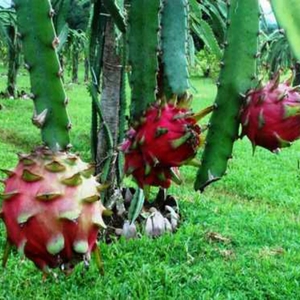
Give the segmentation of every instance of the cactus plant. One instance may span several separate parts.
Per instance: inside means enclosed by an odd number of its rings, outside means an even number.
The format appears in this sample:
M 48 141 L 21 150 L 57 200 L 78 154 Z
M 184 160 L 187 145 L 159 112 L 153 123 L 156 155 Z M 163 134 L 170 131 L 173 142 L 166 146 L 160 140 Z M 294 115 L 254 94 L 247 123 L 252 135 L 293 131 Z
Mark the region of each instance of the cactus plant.
M 238 137 L 239 117 L 239 113 L 243 100 L 243 95 L 251 86 L 251 82 L 256 76 L 256 61 L 258 45 L 257 41 L 259 30 L 258 24 L 259 10 L 258 1 L 245 1 L 233 0 L 228 2 L 229 10 L 228 28 L 226 45 L 218 87 L 218 91 L 215 103 L 215 108 L 211 118 L 204 152 L 202 158 L 202 164 L 198 172 L 195 184 L 195 190 L 203 190 L 208 184 L 219 179 L 225 172 L 228 160 L 231 156 L 234 142 Z
M 7 245 L 14 245 L 39 268 L 46 272 L 51 268 L 59 267 L 67 272 L 71 271 L 76 263 L 83 261 L 88 264 L 92 250 L 96 252 L 98 257 L 97 237 L 99 228 L 104 226 L 102 219 L 103 206 L 99 200 L 99 185 L 93 175 L 94 167 L 90 165 L 83 163 L 77 155 L 69 153 L 70 146 L 69 139 L 70 122 L 67 114 L 66 107 L 68 100 L 61 81 L 62 72 L 55 49 L 59 42 L 55 34 L 52 19 L 54 13 L 48 0 L 24 1 L 15 1 L 19 27 L 24 47 L 26 65 L 29 71 L 35 110 L 32 122 L 41 129 L 43 146 L 33 150 L 30 155 L 23 154 L 19 155 L 19 163 L 13 171 L 4 171 L 9 176 L 5 181 L 5 189 L 2 195 L 3 203 L 1 214 L 7 230 Z

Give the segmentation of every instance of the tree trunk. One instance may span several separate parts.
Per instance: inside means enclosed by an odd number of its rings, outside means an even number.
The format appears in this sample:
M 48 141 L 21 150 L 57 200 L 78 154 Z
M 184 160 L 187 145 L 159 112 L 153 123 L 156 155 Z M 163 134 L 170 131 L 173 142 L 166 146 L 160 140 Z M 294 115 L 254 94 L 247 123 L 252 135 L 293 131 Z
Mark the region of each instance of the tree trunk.
M 74 83 L 78 83 L 78 73 L 79 59 L 79 55 L 78 51 L 73 51 L 72 56 L 72 82 Z
M 88 82 L 89 80 L 89 69 L 90 69 L 88 57 L 86 56 L 84 60 L 84 82 Z
M 121 72 L 122 74 L 121 59 L 117 54 L 115 42 L 114 27 L 112 20 L 108 20 L 106 28 L 103 57 L 103 68 L 102 89 L 101 106 L 104 121 L 108 126 L 112 135 L 114 152 L 113 150 L 113 157 L 107 157 L 110 150 L 107 139 L 107 135 L 104 130 L 102 123 L 100 127 L 97 151 L 97 173 L 101 173 L 104 166 L 108 159 L 111 160 L 110 168 L 107 181 L 111 183 L 110 190 L 107 194 L 107 198 L 110 196 L 115 186 L 116 178 L 116 151 L 115 151 L 118 141 L 118 135 L 120 100 Z
M 16 98 L 17 94 L 17 74 L 19 67 L 19 50 L 17 42 L 17 35 L 16 28 L 13 26 L 9 26 L 8 31 L 9 37 L 11 41 L 11 45 L 9 46 L 8 53 L 8 63 L 7 84 L 7 93 L 9 97 L 11 97 Z

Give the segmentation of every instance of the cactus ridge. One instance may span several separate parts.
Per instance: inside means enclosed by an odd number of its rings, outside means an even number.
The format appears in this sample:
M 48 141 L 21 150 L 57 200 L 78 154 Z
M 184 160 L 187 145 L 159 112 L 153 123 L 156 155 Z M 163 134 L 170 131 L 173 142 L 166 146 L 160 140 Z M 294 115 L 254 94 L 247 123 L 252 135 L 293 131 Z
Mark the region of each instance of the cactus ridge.
M 132 90 L 131 113 L 132 120 L 142 115 L 143 110 L 144 112 L 149 105 L 155 101 L 155 93 L 157 84 L 156 75 L 158 68 L 159 29 L 159 14 L 161 7 L 161 0 L 155 0 L 148 1 L 144 0 L 132 0 L 129 16 L 129 35 L 128 39 L 129 49 L 129 63 L 132 67 L 132 71 L 130 79 Z

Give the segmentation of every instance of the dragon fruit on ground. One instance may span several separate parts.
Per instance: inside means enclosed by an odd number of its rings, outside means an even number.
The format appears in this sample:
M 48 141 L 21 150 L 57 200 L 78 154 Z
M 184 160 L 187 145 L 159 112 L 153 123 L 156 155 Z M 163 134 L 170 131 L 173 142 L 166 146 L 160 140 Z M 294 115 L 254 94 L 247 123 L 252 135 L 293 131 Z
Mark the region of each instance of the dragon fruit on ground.
M 178 167 L 193 159 L 202 141 L 200 137 L 201 130 L 197 123 L 195 116 L 185 105 L 176 105 L 168 103 L 162 105 L 158 104 L 154 104 L 146 111 L 138 124 L 127 132 L 127 138 L 121 146 L 121 150 L 125 153 L 125 173 L 128 175 L 132 174 L 138 185 L 142 188 L 146 186 L 159 186 L 164 188 L 168 188 L 172 180 L 180 182 Z
M 99 194 L 100 186 L 93 175 L 94 171 L 93 166 L 86 164 L 76 155 L 63 152 L 56 153 L 40 148 L 28 155 L 20 155 L 17 167 L 12 171 L 6 171 L 8 178 L 4 181 L 5 187 L 4 193 L 0 195 L 3 200 L 3 205 L 1 215 L 6 226 L 8 242 L 16 246 L 20 252 L 34 262 L 36 266 L 46 272 L 50 268 L 60 267 L 67 272 L 71 270 L 77 262 L 82 261 L 88 262 L 92 251 L 97 249 L 97 237 L 99 228 L 105 226 L 102 218 L 103 206 L 99 200 Z
M 260 146 L 276 152 L 280 148 L 288 146 L 295 140 L 300 137 L 300 95 L 296 88 L 291 87 L 288 82 L 279 83 L 279 74 L 276 78 L 267 83 L 265 86 L 256 90 L 251 90 L 246 97 L 246 103 L 241 112 L 242 136 L 247 135 L 247 136 L 254 146 Z

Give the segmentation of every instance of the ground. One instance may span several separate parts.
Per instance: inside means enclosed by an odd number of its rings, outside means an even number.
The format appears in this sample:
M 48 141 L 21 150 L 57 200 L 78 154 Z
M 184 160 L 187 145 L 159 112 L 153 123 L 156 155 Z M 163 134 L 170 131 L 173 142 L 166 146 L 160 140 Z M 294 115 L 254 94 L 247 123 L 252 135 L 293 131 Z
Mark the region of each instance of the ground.
M 99 276 L 95 264 L 92 264 L 88 272 L 80 264 L 71 276 L 67 277 L 57 272 L 58 276 L 49 276 L 43 283 L 41 274 L 30 261 L 22 259 L 15 250 L 11 256 L 5 269 L 0 268 L 0 299 L 171 299 L 300 299 L 300 188 L 299 179 L 300 171 L 298 166 L 300 142 L 276 155 L 264 149 L 258 149 L 253 157 L 250 142 L 245 139 L 236 143 L 233 158 L 230 162 L 227 175 L 220 181 L 208 187 L 202 195 L 193 191 L 193 182 L 197 170 L 192 167 L 183 167 L 184 183 L 180 188 L 174 185 L 169 191 L 179 199 L 183 220 L 177 233 L 152 240 L 146 237 L 131 241 L 120 240 L 108 245 L 101 241 L 101 248 L 105 265 L 105 277 Z M 12 168 L 17 163 L 16 153 L 28 151 L 40 142 L 39 131 L 31 125 L 32 107 L 31 100 L 3 100 L 0 103 L 4 107 L 0 112 L 0 168 Z M 67 83 L 66 87 L 70 100 L 69 112 L 73 123 L 72 140 L 74 151 L 79 151 L 85 160 L 90 160 L 89 144 L 90 120 L 90 100 L 85 84 L 73 85 Z M 195 110 L 202 108 L 213 102 L 216 90 L 212 82 L 208 79 L 193 78 L 192 83 Z M 28 90 L 28 78 L 24 73 L 19 78 L 19 86 Z M 0 249 L 4 247 L 5 233 L 3 224 L 0 224 Z M 5 85 L 4 71 L 0 68 L 0 91 Z

